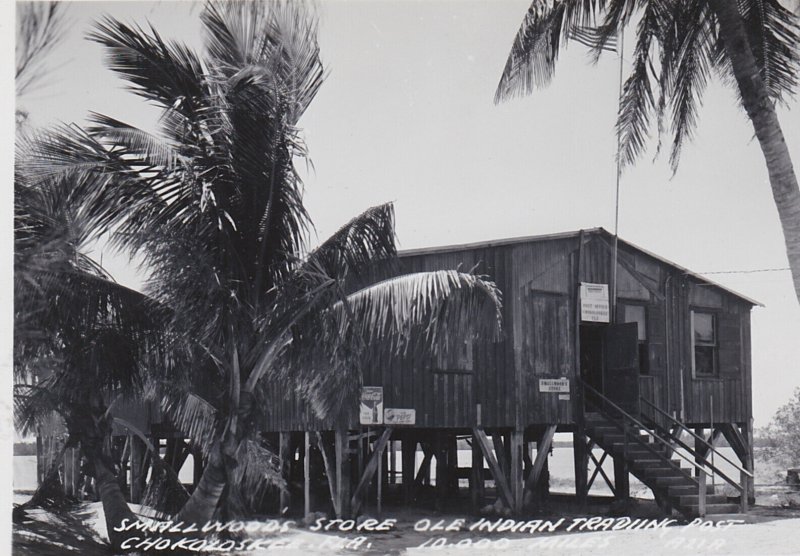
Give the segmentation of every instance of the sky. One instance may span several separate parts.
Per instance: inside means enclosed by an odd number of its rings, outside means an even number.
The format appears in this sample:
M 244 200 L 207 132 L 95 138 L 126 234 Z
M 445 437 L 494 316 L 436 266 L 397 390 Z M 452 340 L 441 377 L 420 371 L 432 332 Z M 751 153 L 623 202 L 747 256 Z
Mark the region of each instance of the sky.
M 614 228 L 615 168 L 614 122 L 618 89 L 618 59 L 611 53 L 592 66 L 584 47 L 575 43 L 562 53 L 552 85 L 529 96 L 496 106 L 492 99 L 512 41 L 530 0 L 467 1 L 463 0 L 385 1 L 324 0 L 318 4 L 320 49 L 328 72 L 326 81 L 301 122 L 313 167 L 302 166 L 306 203 L 320 239 L 328 236 L 349 219 L 372 205 L 394 201 L 400 247 L 405 249 L 549 233 L 595 227 Z M 714 280 L 764 304 L 752 312 L 754 424 L 762 427 L 800 384 L 800 309 L 787 271 L 741 273 L 750 270 L 787 268 L 788 263 L 763 159 L 749 123 L 731 91 L 713 80 L 704 98 L 695 140 L 685 147 L 679 171 L 673 176 L 665 155 L 655 158 L 653 148 L 621 177 L 619 234 L 622 238 L 698 272 L 737 271 L 711 275 Z M 151 23 L 163 35 L 200 48 L 199 4 L 188 2 L 81 2 L 69 6 L 70 30 L 62 46 L 51 58 L 49 78 L 42 88 L 17 101 L 30 112 L 32 126 L 84 121 L 89 109 L 150 129 L 158 114 L 125 89 L 123 82 L 104 68 L 100 46 L 83 39 L 93 20 L 106 13 L 130 22 Z M 142 280 L 133 263 L 97 244 L 93 252 L 120 282 L 137 288 Z M 800 108 L 796 99 L 778 111 L 792 153 L 800 143 Z

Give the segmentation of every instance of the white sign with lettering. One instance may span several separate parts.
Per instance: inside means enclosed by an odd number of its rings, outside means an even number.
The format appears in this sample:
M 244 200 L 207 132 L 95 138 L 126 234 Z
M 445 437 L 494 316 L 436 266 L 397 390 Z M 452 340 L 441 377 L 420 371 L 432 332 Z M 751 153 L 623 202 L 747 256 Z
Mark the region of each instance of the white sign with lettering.
M 561 378 L 557 379 L 539 379 L 539 391 L 541 392 L 570 393 L 570 384 L 568 378 Z
M 359 414 L 359 421 L 361 425 L 369 425 L 382 424 L 383 420 L 383 391 L 382 387 L 364 386 L 361 390 Z
M 387 408 L 384 411 L 384 424 L 389 425 L 415 425 L 415 409 Z
M 580 290 L 581 312 L 581 320 L 589 322 L 602 322 L 606 323 L 610 322 L 609 296 L 608 285 L 604 284 L 580 283 Z

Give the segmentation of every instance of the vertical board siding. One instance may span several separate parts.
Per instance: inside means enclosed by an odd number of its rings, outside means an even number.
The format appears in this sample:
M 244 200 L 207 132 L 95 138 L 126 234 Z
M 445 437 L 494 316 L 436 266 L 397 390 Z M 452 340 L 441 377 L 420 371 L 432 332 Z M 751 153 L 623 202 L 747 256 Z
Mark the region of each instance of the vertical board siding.
M 578 299 L 574 273 L 579 240 L 576 236 L 403 255 L 395 269 L 382 269 L 382 278 L 397 274 L 448 269 L 471 270 L 496 282 L 503 295 L 503 337 L 498 343 L 479 338 L 472 345 L 471 366 L 463 356 L 443 361 L 411 355 L 370 359 L 363 369 L 364 385 L 384 386 L 384 406 L 416 409 L 416 427 L 466 428 L 480 425 L 491 428 L 510 428 L 547 424 L 572 425 L 575 414 L 575 342 Z M 641 394 L 668 412 L 684 410 L 683 418 L 687 423 L 744 422 L 751 416 L 750 304 L 719 289 L 698 283 L 679 269 L 621 242 L 619 246 L 619 295 L 646 304 L 650 373 L 639 378 Z M 692 355 L 689 313 L 694 306 L 713 308 L 719 316 L 721 376 L 711 379 L 695 379 L 692 375 Z M 269 405 L 265 430 L 333 429 L 330 419 L 320 420 L 298 395 L 275 386 L 264 401 Z M 579 281 L 610 284 L 612 257 L 608 234 L 590 233 L 584 245 Z M 557 393 L 539 393 L 539 378 L 569 377 L 573 386 L 571 401 L 559 400 Z M 357 424 L 357 407 L 347 416 L 351 424 Z M 709 400 L 714 399 L 713 416 Z M 480 423 L 476 406 L 480 405 Z

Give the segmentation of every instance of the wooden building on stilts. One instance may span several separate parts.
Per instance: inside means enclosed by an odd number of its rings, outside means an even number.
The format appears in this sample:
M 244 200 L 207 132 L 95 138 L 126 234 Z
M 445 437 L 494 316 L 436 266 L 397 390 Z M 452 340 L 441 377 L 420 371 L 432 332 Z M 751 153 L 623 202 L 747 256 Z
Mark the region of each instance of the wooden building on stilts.
M 494 281 L 503 293 L 503 338 L 499 341 L 476 339 L 443 357 L 396 356 L 372 362 L 363 369 L 363 408 L 353 407 L 346 420 L 320 420 L 297 393 L 274 391 L 262 435 L 279 454 L 286 485 L 268 504 L 270 511 L 294 516 L 321 511 L 344 517 L 380 513 L 385 504 L 476 512 L 490 504 L 501 514 L 522 514 L 533 504 L 545 504 L 548 493 L 548 457 L 556 433 L 572 434 L 576 504 L 584 504 L 592 486 L 603 480 L 618 499 L 628 498 L 630 474 L 651 489 L 661 508 L 688 516 L 745 511 L 753 499 L 752 403 L 750 337 L 750 311 L 757 303 L 597 228 L 569 233 L 406 251 L 389 273 L 468 268 Z M 180 433 L 162 425 L 156 408 L 130 410 L 137 429 L 150 431 L 146 440 L 119 428 L 120 451 L 132 501 L 142 496 L 146 441 L 152 442 L 177 471 L 191 455 L 198 478 L 202 460 Z M 735 454 L 718 449 L 723 436 Z M 613 473 L 606 473 L 601 464 L 613 459 Z
M 362 376 L 367 408 L 381 409 L 384 418 L 367 415 L 367 426 L 355 406 L 347 422 L 321 422 L 297 396 L 276 393 L 264 430 L 279 445 L 287 480 L 297 488 L 283 493 L 280 507 L 305 512 L 333 510 L 339 517 L 379 511 L 389 497 L 396 504 L 428 503 L 429 508 L 477 511 L 490 502 L 503 513 L 518 514 L 547 495 L 548 457 L 555 433 L 572 433 L 576 502 L 583 504 L 594 481 L 605 480 L 616 498 L 628 498 L 630 474 L 651 489 L 664 511 L 691 516 L 742 511 L 753 501 L 752 402 L 750 342 L 750 312 L 755 302 L 614 236 L 602 228 L 574 232 L 403 252 L 393 273 L 470 268 L 496 282 L 504 296 L 502 341 L 474 341 L 447 358 L 394 357 L 369 365 Z M 723 436 L 737 456 L 726 456 L 717 445 Z M 613 459 L 613 475 L 601 469 L 605 458 Z

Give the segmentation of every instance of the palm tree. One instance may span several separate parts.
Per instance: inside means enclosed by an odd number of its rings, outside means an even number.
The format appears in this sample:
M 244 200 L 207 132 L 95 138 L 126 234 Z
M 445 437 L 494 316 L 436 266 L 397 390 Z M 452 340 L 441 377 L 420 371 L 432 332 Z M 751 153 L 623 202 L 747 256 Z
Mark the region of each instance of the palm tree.
M 259 399 L 265 389 L 279 387 L 288 380 L 305 394 L 321 415 L 339 414 L 359 384 L 358 364 L 366 346 L 379 343 L 396 352 L 427 347 L 447 350 L 453 337 L 499 332 L 500 297 L 495 285 L 473 275 L 452 271 L 416 274 L 370 284 L 369 266 L 395 255 L 393 212 L 390 204 L 373 208 L 354 219 L 310 253 L 305 245 L 310 222 L 302 203 L 302 185 L 293 163 L 306 155 L 297 124 L 324 80 L 314 21 L 299 3 L 239 2 L 207 5 L 201 16 L 206 34 L 206 52 L 202 58 L 181 44 L 165 41 L 153 28 L 147 32 L 107 17 L 90 36 L 106 47 L 108 66 L 128 81 L 133 92 L 162 109 L 159 134 L 152 134 L 105 115 L 95 114 L 89 130 L 67 127 L 42 134 L 26 162 L 25 171 L 43 180 L 81 179 L 92 185 L 93 197 L 87 208 L 100 232 L 112 231 L 115 245 L 143 256 L 150 274 L 147 293 L 169 312 L 164 333 L 174 341 L 168 363 L 148 377 L 176 425 L 203 445 L 207 458 L 202 478 L 176 520 L 201 524 L 211 518 L 224 498 L 231 513 L 242 509 L 239 486 L 272 474 L 256 439 Z M 130 511 L 118 504 L 113 511 L 118 523 Z
M 159 323 L 162 310 L 146 296 L 115 283 L 103 269 L 81 250 L 93 238 L 91 218 L 86 215 L 82 197 L 86 191 L 82 183 L 58 181 L 33 183 L 18 167 L 15 177 L 14 282 L 14 398 L 17 429 L 24 433 L 40 432 L 39 426 L 57 416 L 64 421 L 68 435 L 66 446 L 80 446 L 100 497 L 108 508 L 115 508 L 114 502 L 124 501 L 116 476 L 109 442 L 112 420 L 108 409 L 117 398 L 141 395 L 146 366 L 160 351 Z M 109 524 L 116 523 L 117 517 L 111 509 L 106 517 Z
M 534 0 L 514 41 L 496 93 L 496 103 L 547 85 L 552 78 L 559 51 L 571 39 L 592 46 L 596 56 L 627 26 L 638 19 L 632 70 L 624 84 L 617 120 L 620 162 L 624 165 L 633 163 L 644 150 L 654 115 L 661 133 L 667 117 L 673 136 L 670 161 L 674 171 L 677 167 L 682 146 L 692 136 L 696 122 L 698 105 L 712 70 L 737 90 L 741 104 L 751 121 L 765 159 L 774 198 L 782 227 L 796 295 L 800 302 L 800 191 L 788 149 L 774 106 L 796 90 L 800 57 L 800 19 L 777 0 Z

